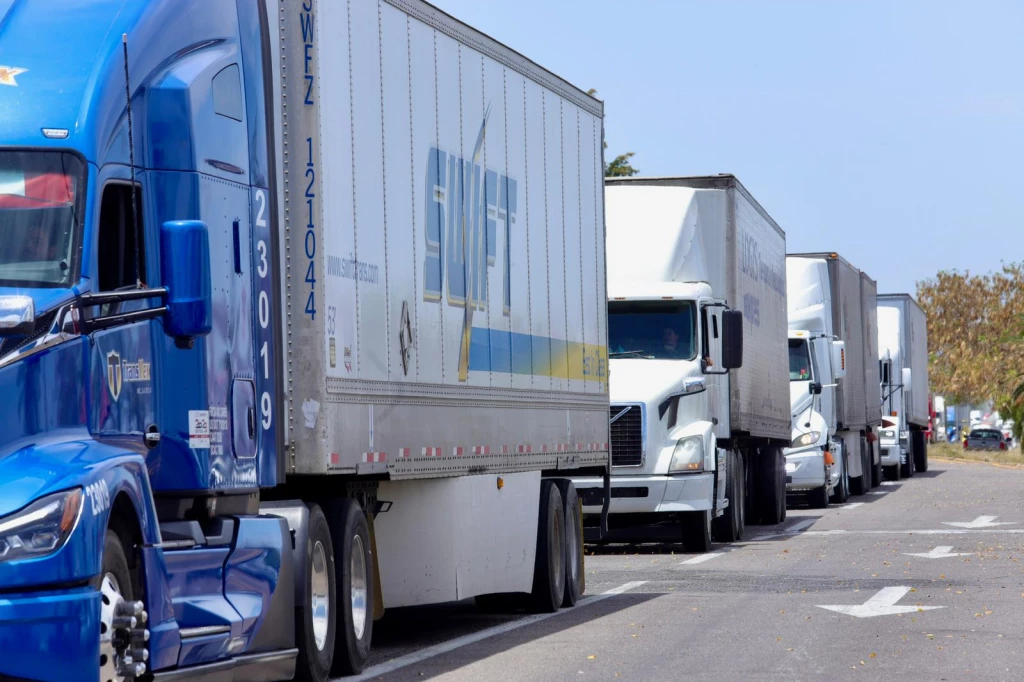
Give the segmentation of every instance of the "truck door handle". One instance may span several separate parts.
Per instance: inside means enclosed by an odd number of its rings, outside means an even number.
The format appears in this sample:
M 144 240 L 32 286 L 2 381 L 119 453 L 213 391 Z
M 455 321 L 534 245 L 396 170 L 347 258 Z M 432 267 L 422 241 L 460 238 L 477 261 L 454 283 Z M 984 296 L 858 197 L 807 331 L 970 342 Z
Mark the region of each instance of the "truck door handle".
M 249 438 L 254 440 L 256 433 L 256 416 L 254 407 L 249 407 L 247 411 L 247 417 Z
M 233 241 L 234 269 L 236 274 L 241 274 L 241 255 L 240 232 L 240 221 L 236 218 L 233 222 Z

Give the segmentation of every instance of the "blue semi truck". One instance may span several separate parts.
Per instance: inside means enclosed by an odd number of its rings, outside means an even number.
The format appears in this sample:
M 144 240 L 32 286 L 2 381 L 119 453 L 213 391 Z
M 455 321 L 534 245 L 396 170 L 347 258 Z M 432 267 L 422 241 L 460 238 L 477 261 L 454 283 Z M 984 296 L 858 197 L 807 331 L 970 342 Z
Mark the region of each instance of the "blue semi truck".
M 601 103 L 520 55 L 418 0 L 0 0 L 0 678 L 16 680 L 322 680 L 365 667 L 375 620 L 391 607 L 475 598 L 483 607 L 550 611 L 574 604 L 584 590 L 582 505 L 607 504 L 609 460 Z M 577 494 L 569 474 L 604 477 L 605 487 Z

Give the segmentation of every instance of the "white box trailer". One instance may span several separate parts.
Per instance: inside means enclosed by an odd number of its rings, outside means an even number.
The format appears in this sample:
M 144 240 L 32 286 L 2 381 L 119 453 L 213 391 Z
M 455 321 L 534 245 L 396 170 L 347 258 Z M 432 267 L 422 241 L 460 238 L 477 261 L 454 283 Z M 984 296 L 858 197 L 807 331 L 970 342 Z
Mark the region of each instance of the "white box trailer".
M 865 272 L 861 271 L 861 300 L 864 329 L 864 339 L 865 407 L 865 419 L 867 438 L 867 446 L 872 470 L 871 475 L 871 486 L 880 485 L 882 475 L 878 437 L 878 429 L 881 423 L 882 413 L 882 406 L 879 365 L 878 360 L 877 282 Z
M 608 179 L 606 186 L 607 239 L 613 471 L 611 513 L 613 535 L 681 540 L 690 551 L 704 551 L 710 546 L 712 525 L 719 540 L 734 541 L 743 535 L 745 503 L 752 518 L 776 524 L 785 517 L 785 471 L 781 448 L 789 444 L 790 420 L 786 402 L 786 333 L 785 234 L 734 176 Z M 574 479 L 585 492 L 600 485 L 597 479 Z M 597 511 L 596 503 L 584 504 L 588 511 Z
M 926 430 L 929 422 L 929 403 L 927 321 L 925 313 L 909 294 L 878 294 L 879 352 L 883 401 L 883 419 L 880 442 L 883 453 L 882 464 L 893 472 L 894 477 L 911 476 L 917 471 L 925 471 L 928 467 Z
M 600 475 L 609 468 L 609 443 L 603 200 L 603 104 L 507 47 L 421 1 L 344 2 L 303 0 L 271 8 L 269 22 L 279 61 L 274 90 L 277 161 L 281 318 L 285 468 L 290 485 L 324 485 L 331 493 L 360 486 L 374 487 L 381 512 L 373 522 L 384 607 L 434 603 L 486 594 L 531 591 L 544 479 L 556 478 L 568 506 L 566 471 Z M 578 530 L 567 505 L 567 535 Z

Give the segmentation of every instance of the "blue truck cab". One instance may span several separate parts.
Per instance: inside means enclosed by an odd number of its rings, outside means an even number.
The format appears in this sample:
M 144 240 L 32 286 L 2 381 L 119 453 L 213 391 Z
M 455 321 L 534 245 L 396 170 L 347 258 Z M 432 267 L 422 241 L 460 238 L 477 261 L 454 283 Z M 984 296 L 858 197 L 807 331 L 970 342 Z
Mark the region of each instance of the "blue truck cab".
M 325 679 L 331 671 L 359 670 L 366 651 L 335 655 L 334 619 L 325 586 L 328 569 L 333 582 L 333 550 L 317 529 L 325 516 L 317 505 L 287 499 L 278 408 L 280 330 L 266 319 L 279 311 L 272 118 L 267 6 L 255 0 L 0 0 L 0 593 L 0 678 L 19 680 L 228 680 Z

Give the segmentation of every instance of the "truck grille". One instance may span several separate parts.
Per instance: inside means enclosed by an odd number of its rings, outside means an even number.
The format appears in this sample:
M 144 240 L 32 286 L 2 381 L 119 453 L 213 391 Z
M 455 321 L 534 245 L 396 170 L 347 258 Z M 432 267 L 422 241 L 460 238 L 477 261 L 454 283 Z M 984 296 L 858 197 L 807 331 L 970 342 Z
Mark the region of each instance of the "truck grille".
M 641 466 L 644 458 L 643 417 L 643 412 L 640 406 L 611 405 L 610 410 L 610 418 L 614 420 L 610 425 L 611 437 L 611 456 L 613 466 Z

